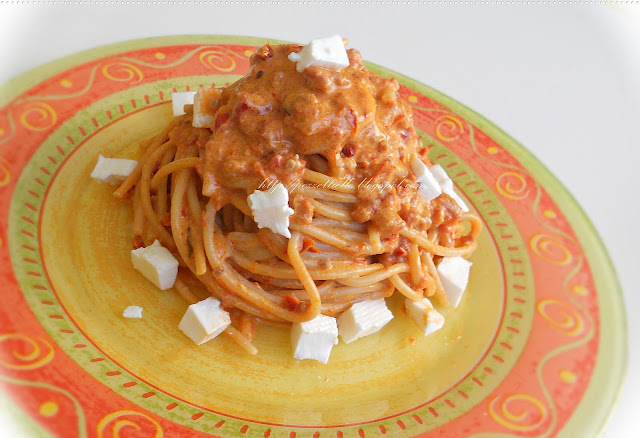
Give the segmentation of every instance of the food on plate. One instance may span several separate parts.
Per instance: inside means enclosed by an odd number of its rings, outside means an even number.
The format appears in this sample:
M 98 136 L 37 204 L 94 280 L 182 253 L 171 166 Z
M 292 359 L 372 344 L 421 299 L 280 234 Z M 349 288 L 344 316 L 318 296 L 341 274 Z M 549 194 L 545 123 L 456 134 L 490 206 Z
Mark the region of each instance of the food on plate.
M 338 344 L 338 337 L 339 333 L 336 318 L 320 314 L 309 321 L 293 323 L 290 332 L 294 358 L 299 359 L 312 359 L 327 364 L 333 346 Z
M 345 343 L 350 343 L 360 338 L 374 333 L 378 331 L 393 319 L 393 315 L 387 307 L 384 299 L 380 298 L 375 300 L 369 300 L 357 302 L 351 305 L 349 309 L 345 311 L 338 317 L 337 322 L 339 329 L 340 336 Z
M 101 155 L 100 154 L 98 160 L 90 176 L 100 182 L 112 184 L 120 184 L 129 176 L 138 165 L 137 161 L 128 159 L 106 158 Z
M 384 301 L 396 291 L 406 297 L 406 313 L 426 335 L 442 327 L 444 319 L 432 304 L 457 306 L 466 287 L 471 263 L 465 259 L 474 251 L 482 223 L 454 191 L 452 182 L 441 167 L 433 164 L 414 129 L 410 107 L 399 97 L 397 80 L 379 77 L 365 68 L 358 51 L 345 48 L 343 40 L 338 36 L 311 41 L 309 45 L 265 45 L 252 54 L 249 74 L 225 88 L 200 88 L 195 92 L 173 93 L 174 118 L 162 132 L 142 144 L 139 163 L 133 168 L 109 167 L 100 180 L 114 183 L 110 176 L 128 175 L 115 192 L 115 197 L 131 199 L 134 211 L 132 260 L 136 268 L 160 289 L 175 288 L 190 304 L 179 328 L 198 345 L 223 332 L 252 354 L 257 352 L 251 341 L 259 324 L 290 327 L 294 358 L 326 361 L 339 336 L 346 344 L 381 330 L 394 316 Z
M 142 318 L 142 313 L 143 309 L 141 307 L 137 306 L 128 306 L 123 312 L 123 317 L 128 318 L 138 318 L 138 319 Z
M 414 320 L 420 329 L 424 332 L 425 336 L 430 334 L 438 330 L 443 327 L 445 320 L 443 316 L 434 308 L 429 299 L 426 297 L 419 301 L 413 301 L 407 298 L 405 300 L 405 308 L 410 317 Z
M 190 305 L 179 324 L 179 329 L 199 345 L 215 337 L 227 328 L 231 323 L 229 313 L 220 308 L 220 301 L 210 297 L 206 299 Z
M 131 255 L 132 265 L 149 280 L 161 290 L 165 290 L 173 287 L 177 277 L 179 263 L 169 250 L 162 246 L 156 238 L 153 244 L 132 250 Z

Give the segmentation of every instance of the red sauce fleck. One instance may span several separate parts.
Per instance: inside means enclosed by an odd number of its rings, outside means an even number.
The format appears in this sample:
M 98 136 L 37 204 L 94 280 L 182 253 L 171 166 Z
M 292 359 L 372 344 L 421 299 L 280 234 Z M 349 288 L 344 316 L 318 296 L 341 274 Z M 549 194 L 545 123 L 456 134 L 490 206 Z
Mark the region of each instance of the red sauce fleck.
M 136 235 L 133 239 L 133 247 L 134 249 L 138 249 L 144 246 L 144 244 L 143 240 L 141 236 Z
M 225 113 L 221 113 L 216 116 L 214 125 L 216 131 L 225 123 L 227 122 L 229 118 L 229 114 Z
M 400 257 L 406 256 L 408 253 L 407 248 L 404 246 L 406 245 L 402 245 L 395 249 L 394 254 L 395 256 Z
M 394 120 L 392 124 L 392 126 L 396 124 L 402 120 L 403 118 L 404 120 L 404 115 L 401 114 L 397 116 Z
M 319 252 L 315 246 L 315 242 L 312 238 L 304 237 L 302 241 L 302 248 L 300 249 L 300 253 L 304 253 L 308 250 L 311 252 Z M 311 250 L 315 248 L 315 251 Z
M 295 297 L 291 295 L 286 295 L 284 298 L 284 303 L 289 311 L 294 311 L 299 307 L 300 303 L 300 301 Z
M 341 152 L 341 154 L 345 157 L 349 158 L 354 156 L 355 154 L 355 149 L 353 145 L 349 144 L 349 145 L 344 146 Z
M 240 114 L 245 111 L 249 108 L 248 104 L 246 102 L 240 101 L 236 106 L 236 113 L 239 114 Z

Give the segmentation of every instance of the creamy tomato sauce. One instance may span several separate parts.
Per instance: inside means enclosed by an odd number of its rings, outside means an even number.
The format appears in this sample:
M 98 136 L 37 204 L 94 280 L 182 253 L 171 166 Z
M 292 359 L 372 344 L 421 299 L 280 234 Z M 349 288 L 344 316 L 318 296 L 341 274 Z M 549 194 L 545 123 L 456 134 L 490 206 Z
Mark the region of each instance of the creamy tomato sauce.
M 260 187 L 265 180 L 278 181 L 288 185 L 301 180 L 303 169 L 309 168 L 334 177 L 353 180 L 358 186 L 356 193 L 359 201 L 352 209 L 351 215 L 358 223 L 370 222 L 379 229 L 384 239 L 393 246 L 403 248 L 404 242 L 395 234 L 407 225 L 419 232 L 456 222 L 461 212 L 455 202 L 445 194 L 428 204 L 418 193 L 415 180 L 409 163 L 418 155 L 429 165 L 427 153 L 414 129 L 410 107 L 399 98 L 397 80 L 382 78 L 364 68 L 359 51 L 348 49 L 349 66 L 338 71 L 317 67 L 310 67 L 301 72 L 296 71 L 296 64 L 288 59 L 289 53 L 301 51 L 302 45 L 273 46 L 265 45 L 252 56 L 249 74 L 227 88 L 207 90 L 205 106 L 214 117 L 210 130 L 182 127 L 186 132 L 179 134 L 192 145 L 197 145 L 205 163 L 198 170 L 203 182 L 203 194 L 211 198 L 218 210 L 228 203 L 234 191 L 245 195 Z M 302 196 L 296 194 L 291 201 L 296 213 L 293 222 L 309 223 L 314 211 Z M 405 250 L 400 250 L 387 258 L 405 258 Z

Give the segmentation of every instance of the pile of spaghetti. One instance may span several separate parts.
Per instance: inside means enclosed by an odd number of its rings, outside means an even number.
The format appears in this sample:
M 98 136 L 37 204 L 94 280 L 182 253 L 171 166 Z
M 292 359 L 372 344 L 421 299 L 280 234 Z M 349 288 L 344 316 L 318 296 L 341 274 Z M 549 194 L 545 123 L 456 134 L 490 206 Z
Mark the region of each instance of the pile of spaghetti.
M 312 66 L 299 73 L 288 55 L 303 48 L 297 45 L 265 46 L 252 55 L 250 73 L 227 88 L 201 90 L 201 106 L 213 118 L 209 128 L 193 128 L 193 107 L 186 105 L 186 114 L 175 118 L 162 132 L 142 144 L 139 165 L 114 193 L 116 197 L 133 199 L 135 247 L 148 246 L 157 238 L 181 263 L 175 289 L 192 304 L 203 299 L 203 292 L 218 299 L 231 315 L 233 324 L 224 332 L 251 353 L 256 353 L 251 341 L 259 324 L 284 326 L 313 319 L 319 314 L 336 316 L 357 302 L 391 296 L 396 290 L 414 302 L 432 296 L 441 307 L 448 304 L 436 267 L 442 257 L 467 256 L 474 250 L 481 223 L 473 213 L 463 212 L 453 199 L 444 193 L 428 203 L 419 193 L 410 162 L 418 158 L 430 167 L 426 151 L 414 129 L 410 108 L 399 97 L 397 80 L 378 77 L 363 66 L 359 52 L 348 49 L 349 66 L 338 71 Z M 264 190 L 281 182 L 289 193 L 291 239 L 257 226 L 246 198 L 257 189 Z

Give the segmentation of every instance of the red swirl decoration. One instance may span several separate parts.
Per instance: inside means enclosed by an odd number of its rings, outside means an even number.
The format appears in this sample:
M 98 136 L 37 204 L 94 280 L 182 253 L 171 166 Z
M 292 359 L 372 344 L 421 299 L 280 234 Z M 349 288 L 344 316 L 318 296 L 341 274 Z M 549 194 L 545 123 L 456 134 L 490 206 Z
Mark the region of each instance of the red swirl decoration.
M 111 413 L 100 420 L 97 426 L 97 433 L 99 438 L 118 438 L 131 435 L 123 433 L 127 429 L 133 429 L 140 430 L 140 436 L 152 438 L 163 438 L 163 429 L 155 420 L 148 416 L 139 412 L 130 410 L 122 410 Z M 135 422 L 132 418 L 136 418 Z
M 0 350 L 4 353 L 0 358 L 0 366 L 20 370 L 28 370 L 38 368 L 50 362 L 54 356 L 54 351 L 53 347 L 43 339 L 36 340 L 24 334 L 15 333 L 0 334 Z
M 520 393 L 506 396 L 496 396 L 490 401 L 488 410 L 491 417 L 499 424 L 510 430 L 521 432 L 528 432 L 534 430 L 544 423 L 548 415 L 546 406 L 536 398 L 528 394 Z
M 572 261 L 573 257 L 569 250 L 557 237 L 542 233 L 533 236 L 530 240 L 530 247 L 535 254 L 550 263 L 561 265 L 567 265 Z
M 228 54 L 221 50 L 211 49 L 210 50 L 206 50 L 200 53 L 199 58 L 200 62 L 204 65 L 211 68 L 224 72 L 229 72 L 233 71 L 236 67 L 236 63 L 234 59 Z
M 464 129 L 462 123 L 458 117 L 448 114 L 439 116 L 436 120 L 436 125 L 435 127 L 436 137 L 441 140 L 449 142 L 457 139 L 462 133 Z
M 519 200 L 525 198 L 529 191 L 526 178 L 520 173 L 512 171 L 506 171 L 498 176 L 496 180 L 496 189 L 503 197 L 514 200 Z
M 573 307 L 566 303 L 555 299 L 544 299 L 539 302 L 537 306 L 537 311 L 548 323 L 552 329 L 562 334 L 573 337 L 581 335 L 583 333 L 585 326 L 583 319 L 577 311 Z
M 55 110 L 52 106 L 45 102 L 30 102 L 23 107 L 21 115 L 19 117 L 20 123 L 29 130 L 38 131 L 46 130 L 54 125 L 57 120 L 57 115 Z
M 108 79 L 119 82 L 126 82 L 132 84 L 141 82 L 144 76 L 142 72 L 138 67 L 131 63 L 122 61 L 118 61 L 103 65 L 101 69 L 102 74 Z
M 11 178 L 10 169 L 9 171 L 10 166 L 10 163 L 4 157 L 0 156 L 0 187 L 4 186 L 8 184 Z

